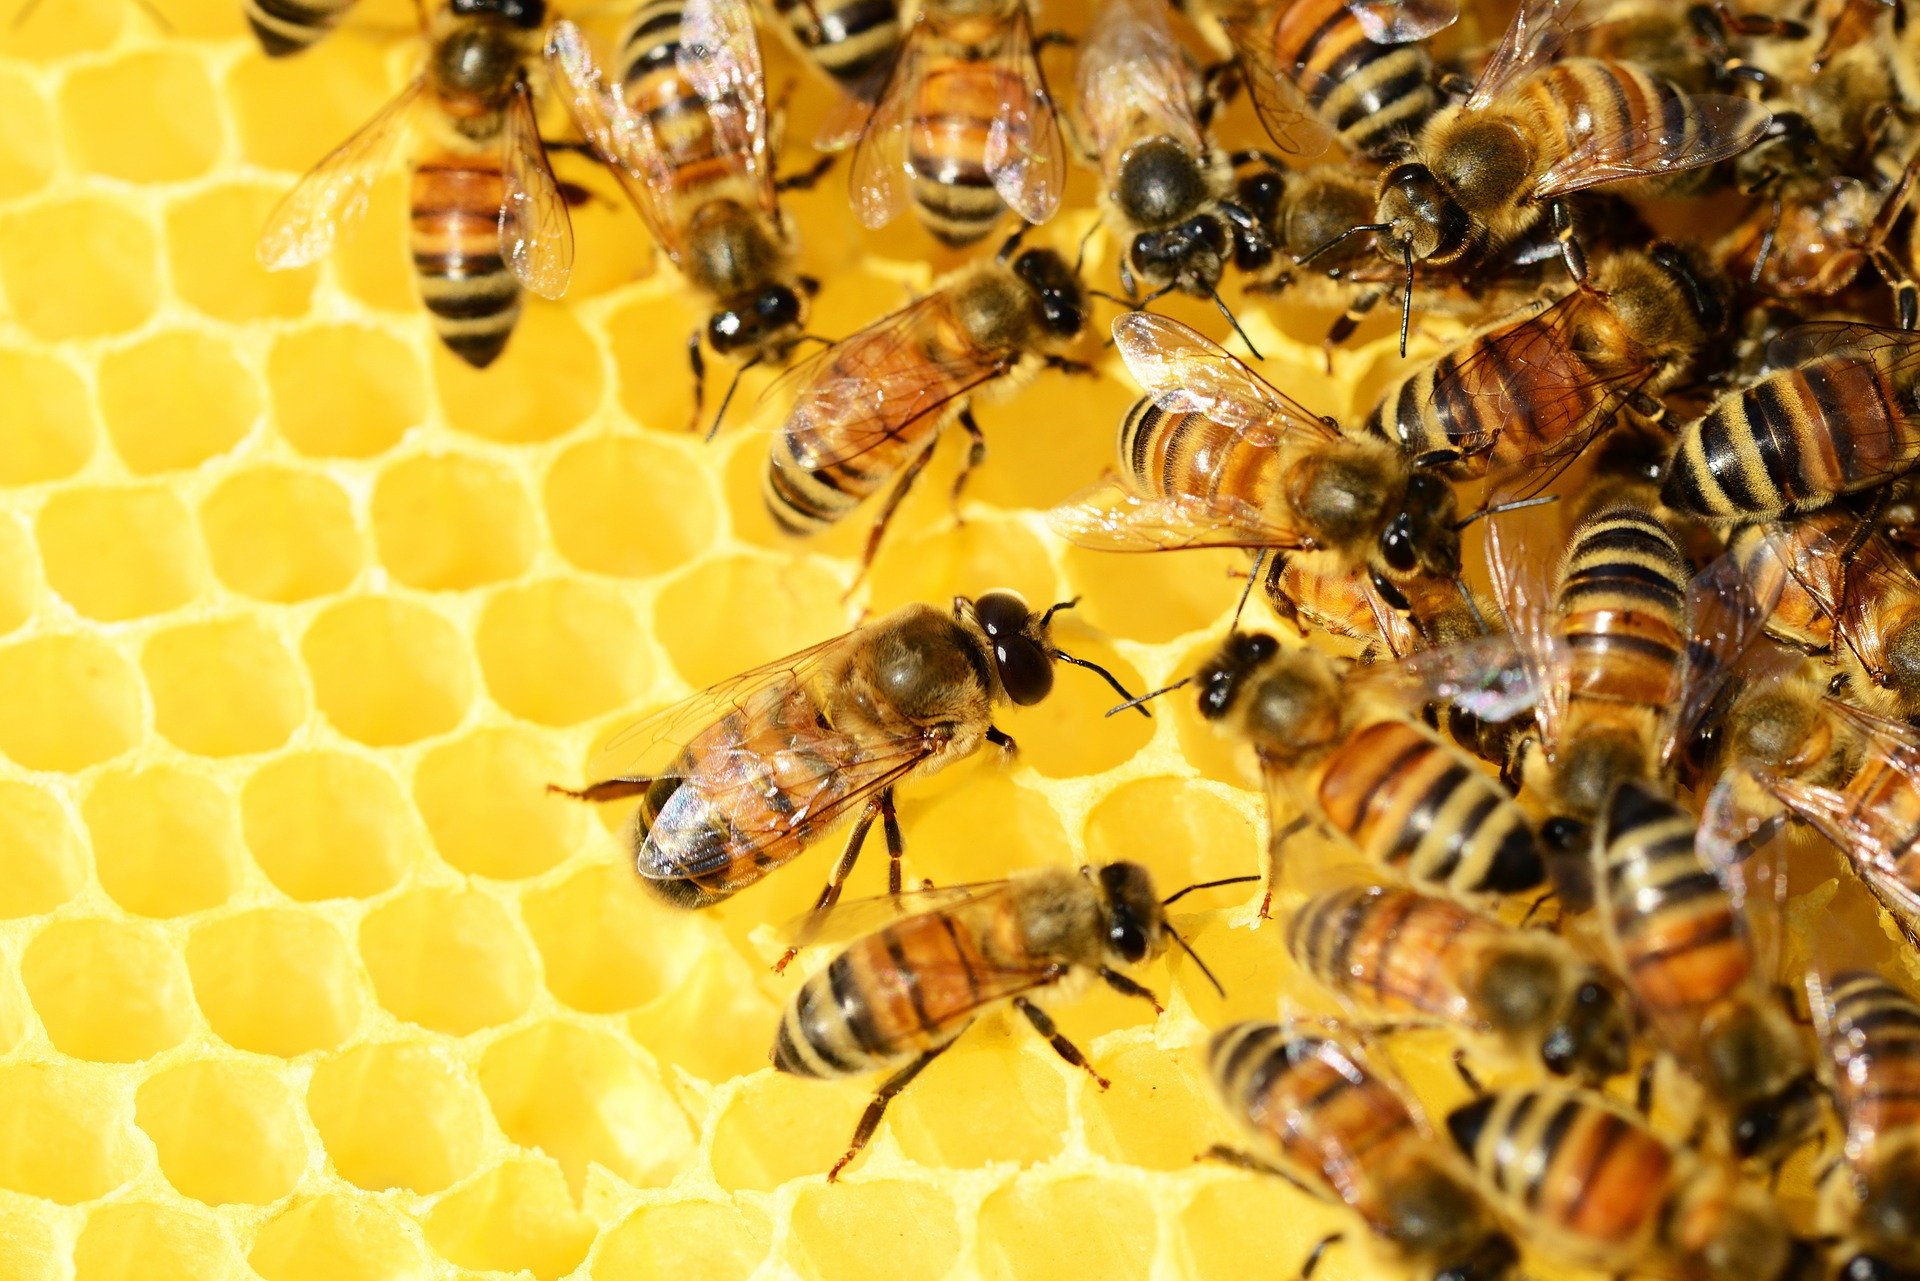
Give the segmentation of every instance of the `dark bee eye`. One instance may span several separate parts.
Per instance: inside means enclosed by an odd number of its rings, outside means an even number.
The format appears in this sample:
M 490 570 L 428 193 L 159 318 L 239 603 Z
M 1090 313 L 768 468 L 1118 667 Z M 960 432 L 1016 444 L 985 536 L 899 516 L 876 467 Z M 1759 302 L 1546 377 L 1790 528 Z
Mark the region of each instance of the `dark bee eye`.
M 1050 693 L 1054 679 L 1053 660 L 1046 650 L 1029 635 L 1032 614 L 1023 598 L 1009 590 L 985 593 L 974 602 L 975 616 L 992 647 L 995 665 L 1002 685 L 1010 701 L 1017 705 L 1025 706 L 1040 702 Z
M 1410 514 L 1402 512 L 1381 533 L 1379 543 L 1381 554 L 1388 567 L 1398 573 L 1409 573 L 1417 566 L 1417 557 Z
M 1117 955 L 1129 962 L 1137 962 L 1145 958 L 1147 950 L 1147 938 L 1144 930 L 1126 914 L 1117 914 L 1109 932 L 1109 942 Z

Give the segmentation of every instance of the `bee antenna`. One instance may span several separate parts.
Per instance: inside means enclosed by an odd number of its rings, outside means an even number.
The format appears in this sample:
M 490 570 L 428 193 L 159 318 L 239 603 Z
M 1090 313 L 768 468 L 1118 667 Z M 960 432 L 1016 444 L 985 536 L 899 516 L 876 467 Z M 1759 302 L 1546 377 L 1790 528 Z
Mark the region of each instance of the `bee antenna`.
M 1330 239 L 1297 260 L 1298 264 L 1303 266 L 1357 234 L 1382 232 L 1390 229 L 1390 224 L 1385 223 L 1355 225 Z
M 1095 233 L 1100 229 L 1103 223 L 1103 219 L 1097 217 L 1080 240 L 1072 270 L 1076 276 L 1080 274 L 1088 246 Z
M 1027 233 L 1032 228 L 1030 224 L 1022 223 L 1003 243 L 997 252 L 995 261 L 1000 264 L 1004 264 L 1009 261 Z
M 1054 603 L 1041 616 L 1038 626 L 1042 629 L 1047 628 L 1053 618 L 1057 613 L 1074 609 L 1082 598 L 1077 596 L 1067 600 Z
M 737 368 L 719 407 L 712 424 L 704 439 L 709 444 L 716 436 L 720 428 L 725 414 L 744 374 L 750 369 L 762 363 L 763 355 L 757 354 Z
M 1256 360 L 1265 360 L 1263 356 L 1243 329 L 1216 289 L 1210 286 L 1208 291 L 1220 312 L 1225 316 L 1234 331 L 1241 339 Z
M 1190 683 L 1193 678 L 1189 676 L 1166 686 L 1132 698 L 1108 710 L 1104 715 L 1110 717 L 1120 712 L 1134 708 L 1140 708 L 1144 711 L 1142 705 L 1151 700 L 1179 689 Z
M 1151 713 L 1143 706 L 1139 706 L 1145 699 L 1135 698 L 1129 691 L 1113 674 L 1103 667 L 1089 660 L 1080 659 L 1056 648 L 1053 656 L 1063 662 L 1092 671 L 1106 681 L 1113 690 L 1129 700 L 1118 708 L 1110 710 L 1106 715 L 1111 715 L 1113 710 L 1120 710 L 1126 707 L 1136 707 L 1144 717 L 1151 718 Z
M 1457 531 L 1465 528 L 1480 519 L 1522 509 L 1550 504 L 1557 501 L 1558 495 L 1547 495 L 1479 508 L 1454 523 L 1453 529 Z
M 1191 946 L 1178 932 L 1168 926 L 1168 934 L 1192 960 L 1220 996 L 1224 999 L 1225 993 L 1223 987 L 1215 975 Z
M 1241 594 L 1230 623 L 1229 633 L 1237 631 L 1239 620 L 1249 599 L 1255 583 L 1259 578 L 1269 550 L 1262 547 L 1257 553 L 1253 564 L 1249 572 L 1247 583 Z
M 1475 626 L 1476 632 L 1481 635 L 1490 634 L 1485 620 L 1473 595 L 1464 578 L 1460 577 L 1454 581 L 1462 600 Z
M 1410 324 L 1411 298 L 1414 279 L 1414 264 L 1410 240 L 1402 243 L 1405 274 L 1402 314 L 1399 338 L 1399 354 L 1403 359 L 1406 355 Z
M 1243 875 L 1190 884 L 1162 900 L 1162 907 L 1170 906 L 1190 893 L 1207 889 L 1237 884 L 1258 882 L 1261 878 L 1256 875 Z

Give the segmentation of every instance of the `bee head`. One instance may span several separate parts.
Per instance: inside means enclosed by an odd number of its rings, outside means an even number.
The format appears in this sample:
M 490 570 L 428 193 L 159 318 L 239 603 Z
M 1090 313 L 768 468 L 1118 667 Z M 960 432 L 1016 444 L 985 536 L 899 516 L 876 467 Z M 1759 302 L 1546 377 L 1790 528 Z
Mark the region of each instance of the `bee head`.
M 1137 227 L 1164 228 L 1178 222 L 1199 207 L 1209 194 L 1206 176 L 1199 162 L 1188 150 L 1167 137 L 1157 137 L 1130 147 L 1122 156 L 1112 195 L 1122 215 Z
M 1630 1034 L 1628 1015 L 1611 988 L 1595 977 L 1580 983 L 1542 1044 L 1542 1061 L 1556 1075 L 1576 1075 L 1592 1082 L 1607 1079 L 1625 1070 L 1629 1062 Z
M 1162 951 L 1166 945 L 1166 917 L 1145 867 L 1129 862 L 1114 862 L 1099 868 L 1096 878 L 1102 902 L 1106 934 L 1105 945 L 1107 952 L 1119 961 L 1129 964 L 1137 963 Z
M 1047 249 L 1031 249 L 1021 253 L 1013 260 L 1011 269 L 1032 291 L 1039 305 L 1039 314 L 1042 327 L 1048 334 L 1061 339 L 1075 338 L 1086 326 L 1088 307 L 1085 290 L 1072 268 L 1059 254 Z
M 985 593 L 971 603 L 973 616 L 988 642 L 995 671 L 1008 700 L 1021 707 L 1038 703 L 1050 693 L 1054 680 L 1053 654 L 1045 630 L 1020 594 L 1006 589 Z
M 736 297 L 710 317 L 707 328 L 708 342 L 715 352 L 725 355 L 760 351 L 781 346 L 783 339 L 790 339 L 804 322 L 805 304 L 799 292 L 787 284 L 775 282 L 749 294 Z
M 451 0 L 450 11 L 458 17 L 492 16 L 500 19 L 521 30 L 536 30 L 544 24 L 546 13 L 545 0 Z
M 1773 1094 L 1750 1102 L 1735 1114 L 1731 1136 L 1735 1153 L 1742 1158 L 1784 1151 L 1819 1121 L 1820 1087 L 1811 1074 L 1802 1074 Z
M 1889 636 L 1884 649 L 1885 669 L 1881 682 L 1898 697 L 1904 715 L 1920 710 L 1920 615 L 1906 621 Z
M 1205 210 L 1172 227 L 1137 234 L 1128 250 L 1132 268 L 1142 279 L 1155 286 L 1176 284 L 1183 292 L 1206 297 L 1216 289 L 1233 248 L 1233 239 L 1220 216 Z
M 1403 1169 L 1386 1194 L 1388 1231 L 1395 1245 L 1409 1258 L 1435 1262 L 1434 1281 L 1497 1281 L 1507 1275 L 1518 1257 L 1512 1244 L 1492 1223 L 1477 1193 L 1447 1166 L 1424 1158 Z
M 1279 652 L 1276 638 L 1264 633 L 1234 632 L 1198 672 L 1197 681 L 1201 689 L 1199 709 L 1203 718 L 1216 721 L 1225 716 L 1239 701 L 1250 679 Z
M 1377 221 L 1385 227 L 1377 235 L 1377 243 L 1384 256 L 1399 262 L 1410 253 L 1414 259 L 1444 262 L 1458 256 L 1466 247 L 1472 223 L 1468 213 L 1424 163 L 1410 162 L 1398 165 L 1384 176 L 1377 204 Z
M 1455 490 L 1444 478 L 1426 469 L 1415 469 L 1409 478 L 1399 510 L 1379 533 L 1378 549 L 1385 566 L 1395 574 L 1406 575 L 1418 570 L 1445 578 L 1457 577 L 1460 571 L 1460 540 Z
M 523 52 L 508 30 L 496 22 L 479 21 L 462 24 L 449 32 L 433 49 L 430 66 L 431 79 L 443 98 L 448 100 L 455 115 L 482 115 L 499 110 L 522 76 Z M 502 17 L 498 10 L 488 6 L 479 12 Z

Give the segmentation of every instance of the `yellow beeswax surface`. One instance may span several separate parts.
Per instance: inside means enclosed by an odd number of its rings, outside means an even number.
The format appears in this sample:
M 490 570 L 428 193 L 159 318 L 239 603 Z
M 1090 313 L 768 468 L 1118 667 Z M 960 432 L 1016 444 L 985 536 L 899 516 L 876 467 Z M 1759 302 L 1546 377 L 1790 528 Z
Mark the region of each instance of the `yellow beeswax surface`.
M 959 442 L 948 441 L 854 601 L 843 603 L 865 519 L 803 548 L 778 535 L 760 504 L 765 411 L 708 446 L 689 434 L 683 336 L 700 316 L 609 185 L 568 156 L 559 167 L 607 197 L 576 212 L 579 270 L 563 304 L 532 301 L 502 361 L 479 374 L 440 350 L 411 294 L 399 174 L 379 185 L 362 229 L 320 267 L 271 276 L 253 266 L 252 239 L 276 196 L 404 83 L 418 54 L 406 5 L 372 3 L 310 55 L 271 63 L 256 51 L 233 0 L 158 0 L 171 32 L 124 0 L 53 0 L 0 39 L 0 1276 L 15 1281 L 417 1281 L 458 1277 L 1215 1278 L 1286 1275 L 1339 1216 L 1271 1180 L 1193 1161 L 1223 1137 L 1197 1057 L 1210 1025 L 1275 1012 L 1281 946 L 1231 893 L 1176 913 L 1228 987 L 1221 1002 L 1185 960 L 1142 976 L 1171 998 L 1164 1019 L 1102 991 L 1061 1007 L 1060 1022 L 1115 1084 L 1103 1095 L 1021 1026 L 990 1018 L 915 1083 L 842 1185 L 824 1185 L 868 1088 L 778 1077 L 765 1064 L 780 1005 L 800 977 L 770 974 L 780 923 L 812 899 L 831 859 L 823 850 L 709 914 L 678 915 L 639 891 L 614 836 L 620 818 L 548 796 L 622 720 L 902 602 L 1010 586 L 1038 602 L 1082 596 L 1058 636 L 1138 689 L 1184 673 L 1220 632 L 1237 591 L 1231 554 L 1117 558 L 1062 547 L 1038 515 L 1099 473 L 1131 384 L 1051 377 L 980 415 L 992 448 L 958 528 L 944 498 Z M 1024 749 L 1014 765 L 979 758 L 901 794 L 910 876 L 948 883 L 1079 858 L 1142 860 L 1165 887 L 1255 870 L 1263 816 L 1239 761 L 1175 698 L 1151 721 L 1101 718 L 1109 691 L 1065 669 L 1051 701 L 1001 719 Z M 956 263 L 909 224 L 860 234 L 838 177 L 790 201 L 823 292 L 811 328 L 846 334 Z M 1391 366 L 1382 340 L 1341 354 L 1336 384 L 1319 365 L 1326 314 L 1257 314 L 1269 376 L 1318 410 L 1353 412 Z M 1075 213 L 1035 237 L 1069 250 L 1088 225 L 1089 178 L 1078 176 Z M 808 137 L 826 95 L 803 79 L 792 136 Z M 870 854 L 851 892 L 878 892 L 885 860 Z M 1367 1270 L 1338 1251 L 1319 1275 L 1339 1281 Z M 1422 1081 L 1441 1104 L 1461 1087 L 1436 1068 Z M 777 82 L 803 74 L 770 46 Z

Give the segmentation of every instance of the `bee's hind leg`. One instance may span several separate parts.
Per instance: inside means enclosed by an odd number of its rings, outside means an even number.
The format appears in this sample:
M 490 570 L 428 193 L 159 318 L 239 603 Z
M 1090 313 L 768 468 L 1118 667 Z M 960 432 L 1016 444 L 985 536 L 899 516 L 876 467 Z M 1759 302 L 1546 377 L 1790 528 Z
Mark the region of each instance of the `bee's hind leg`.
M 577 790 L 550 783 L 546 789 L 549 794 L 564 796 L 582 802 L 600 802 L 617 800 L 645 793 L 656 780 L 646 777 L 623 777 L 599 781 Z
M 773 966 L 774 973 L 781 973 L 797 954 L 799 949 L 808 944 L 840 897 L 846 880 L 854 865 L 876 816 L 886 812 L 891 820 L 890 789 L 868 801 L 853 825 L 846 846 L 830 873 L 829 878 L 795 938 Z M 896 865 L 893 893 L 899 894 Z M 897 832 L 897 822 L 890 821 L 888 826 Z
M 902 860 L 904 852 L 904 842 L 898 820 L 892 787 L 882 789 L 878 797 L 879 810 L 889 859 L 888 878 L 888 893 L 897 899 L 902 894 Z
M 835 1182 L 843 1168 L 862 1151 L 876 1130 L 889 1103 L 940 1054 L 953 1042 L 949 1041 L 927 1051 L 882 1083 L 860 1118 L 847 1151 L 832 1167 L 826 1177 L 828 1182 Z
M 1064 1034 L 1060 1033 L 1050 1016 L 1024 996 L 1013 999 L 1015 1006 L 1064 1061 L 1087 1072 L 1102 1090 L 1110 1088 L 1110 1081 L 1093 1068 L 1084 1055 Z

